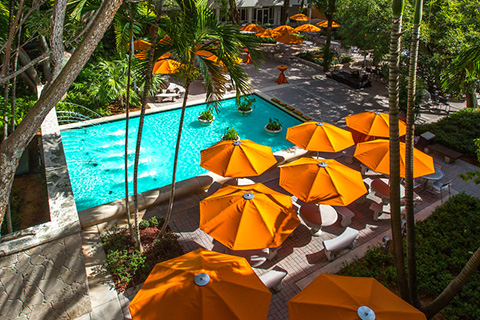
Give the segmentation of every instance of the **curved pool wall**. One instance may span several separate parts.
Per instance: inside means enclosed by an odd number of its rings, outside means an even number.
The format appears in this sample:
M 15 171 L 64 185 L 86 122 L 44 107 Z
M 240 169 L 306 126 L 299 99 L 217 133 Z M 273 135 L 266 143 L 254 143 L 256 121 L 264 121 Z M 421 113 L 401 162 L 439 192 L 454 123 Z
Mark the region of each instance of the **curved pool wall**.
M 119 199 L 124 198 L 124 142 L 125 128 L 124 115 L 122 120 L 89 121 L 86 126 L 72 125 L 62 127 L 62 138 L 78 210 L 81 211 Z M 219 141 L 227 125 L 223 122 L 229 119 L 242 138 L 248 138 L 258 143 L 271 146 L 274 152 L 290 148 L 292 144 L 285 140 L 286 128 L 299 124 L 301 121 L 270 103 L 267 95 L 264 100 L 258 92 L 254 95 L 256 108 L 250 116 L 242 116 L 236 111 L 234 99 L 222 101 L 215 122 L 209 126 L 201 126 L 197 120 L 198 113 L 205 108 L 205 104 L 194 104 L 187 107 L 182 137 L 179 160 L 177 181 L 182 181 L 208 172 L 199 166 L 200 158 L 200 151 Z M 146 116 L 141 148 L 139 171 L 139 193 L 171 184 L 171 173 L 180 112 L 178 104 L 176 109 L 151 113 Z M 139 117 L 131 119 L 129 147 L 131 154 L 129 164 L 129 175 L 133 177 L 133 157 Z M 280 136 L 268 136 L 263 128 L 270 118 L 279 118 L 284 128 Z M 204 178 L 199 184 L 207 183 Z M 134 187 L 129 186 L 131 192 Z

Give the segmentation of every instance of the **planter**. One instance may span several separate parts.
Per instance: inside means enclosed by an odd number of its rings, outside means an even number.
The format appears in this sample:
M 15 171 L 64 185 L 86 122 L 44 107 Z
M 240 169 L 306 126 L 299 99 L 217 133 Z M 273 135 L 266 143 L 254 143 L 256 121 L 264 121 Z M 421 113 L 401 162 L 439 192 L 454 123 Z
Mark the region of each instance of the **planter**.
M 282 130 L 283 128 L 278 129 L 280 130 L 271 130 L 266 127 L 269 125 L 265 125 L 264 128 L 267 133 L 267 134 L 271 135 L 275 135 L 279 134 Z
M 209 125 L 215 120 L 215 116 L 212 120 L 205 119 L 202 119 L 199 117 L 198 116 L 198 121 L 203 125 Z
M 240 136 L 239 138 L 238 134 L 235 140 L 229 140 L 230 141 L 236 141 L 240 140 Z M 225 140 L 224 137 L 223 135 L 221 140 L 224 141 L 229 141 L 227 140 Z
M 237 109 L 237 110 L 240 114 L 244 116 L 248 116 L 253 110 L 253 108 L 249 108 L 251 109 L 247 111 L 243 111 L 238 108 Z

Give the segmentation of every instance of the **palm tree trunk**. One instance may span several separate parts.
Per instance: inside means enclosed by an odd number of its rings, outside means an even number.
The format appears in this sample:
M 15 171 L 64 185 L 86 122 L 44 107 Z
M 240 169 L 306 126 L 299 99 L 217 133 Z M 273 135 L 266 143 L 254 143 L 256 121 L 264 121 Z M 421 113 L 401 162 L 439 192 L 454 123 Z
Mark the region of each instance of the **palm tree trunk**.
M 410 302 L 407 278 L 406 276 L 402 234 L 401 229 L 400 206 L 400 156 L 399 143 L 398 108 L 399 98 L 398 87 L 399 83 L 400 47 L 403 11 L 404 5 L 403 0 L 393 0 L 393 20 L 391 32 L 390 53 L 389 94 L 390 137 L 390 195 L 391 217 L 391 224 L 393 239 L 393 244 L 398 283 L 401 296 L 406 301 Z
M 239 18 L 239 14 L 237 6 L 236 0 L 229 0 L 230 11 L 230 15 L 232 23 L 233 24 L 239 25 L 240 23 Z
M 475 253 L 472 256 L 459 274 L 454 278 L 437 298 L 428 305 L 421 310 L 423 311 L 429 320 L 431 318 L 443 309 L 449 302 L 463 287 L 467 282 L 478 270 L 480 266 L 480 248 L 479 247 Z
M 327 28 L 326 42 L 325 43 L 323 53 L 324 62 L 323 69 L 324 72 L 328 72 L 329 70 L 330 63 L 332 58 L 332 53 L 330 49 L 332 33 L 332 28 L 333 16 L 329 14 L 327 15 L 326 15 L 328 23 Z
M 190 85 L 190 80 L 186 80 L 186 86 L 183 101 L 181 114 L 180 119 L 179 129 L 177 137 L 174 159 L 174 165 L 172 178 L 171 191 L 170 195 L 168 208 L 166 216 L 163 224 L 161 229 L 159 233 L 159 237 L 161 238 L 166 230 L 173 210 L 174 199 L 175 193 L 175 184 L 177 167 L 178 161 L 178 157 L 180 146 L 181 137 L 184 120 L 184 118 L 186 107 L 188 96 Z
M 130 12 L 130 24 L 129 28 L 130 38 L 130 42 L 131 42 L 128 59 L 127 82 L 127 99 L 125 108 L 126 114 L 125 139 L 125 156 L 124 160 L 125 172 L 125 204 L 127 216 L 127 221 L 131 237 L 135 243 L 137 239 L 135 236 L 131 221 L 130 205 L 129 201 L 128 170 L 128 150 L 129 128 L 129 118 L 130 96 L 131 72 L 131 67 L 133 52 L 133 9 Z
M 418 297 L 417 288 L 416 254 L 415 243 L 415 224 L 413 194 L 413 174 L 414 166 L 413 162 L 414 134 L 415 127 L 414 123 L 415 109 L 416 83 L 416 74 L 420 34 L 420 26 L 422 14 L 423 0 L 417 0 L 415 14 L 411 45 L 409 70 L 408 87 L 407 113 L 406 118 L 406 132 L 405 179 L 405 206 L 407 230 L 407 254 L 408 276 L 408 284 L 413 305 L 418 308 L 422 307 Z
M 288 21 L 289 17 L 289 14 L 290 0 L 284 0 L 283 13 L 281 24 L 286 25 Z M 257 18 L 258 20 L 258 17 Z
M 475 91 L 473 90 L 466 92 L 466 107 L 469 108 L 478 108 L 478 103 L 476 98 Z

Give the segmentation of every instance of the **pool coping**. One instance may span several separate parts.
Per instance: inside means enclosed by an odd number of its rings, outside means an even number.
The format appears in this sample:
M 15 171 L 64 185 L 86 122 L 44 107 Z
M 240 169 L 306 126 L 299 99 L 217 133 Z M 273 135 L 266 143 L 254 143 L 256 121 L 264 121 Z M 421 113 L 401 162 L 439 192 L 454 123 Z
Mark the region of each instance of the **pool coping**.
M 124 197 L 98 206 L 79 211 L 78 212 L 80 223 L 82 229 L 108 221 L 124 217 L 127 211 Z M 176 182 L 176 187 L 175 196 L 180 197 L 195 192 L 204 190 L 205 191 L 215 182 L 222 183 L 231 178 L 227 178 L 208 172 L 197 176 Z M 139 193 L 137 197 L 139 210 L 143 210 L 161 203 L 169 199 L 171 190 L 171 184 L 165 186 Z M 309 152 L 296 146 L 295 146 L 275 152 L 274 155 L 278 163 L 271 168 L 275 168 L 285 163 L 299 158 Z M 82 127 L 82 126 L 119 120 L 125 118 L 125 114 L 121 114 L 103 118 L 82 122 L 83 125 L 74 124 L 62 125 L 60 130 L 64 130 Z M 303 122 L 306 120 L 289 110 L 283 108 L 277 103 L 272 101 L 272 97 L 258 90 L 254 90 L 253 94 L 255 94 L 272 104 L 282 111 L 292 116 L 298 120 Z M 183 103 L 177 103 L 161 108 L 157 108 L 146 110 L 149 113 L 154 113 L 181 108 Z M 133 213 L 133 196 L 129 196 L 130 210 Z M 204 103 L 198 100 L 186 105 L 188 107 Z M 237 95 L 233 93 L 225 95 L 224 99 L 230 99 Z M 132 116 L 140 115 L 140 111 L 132 112 Z

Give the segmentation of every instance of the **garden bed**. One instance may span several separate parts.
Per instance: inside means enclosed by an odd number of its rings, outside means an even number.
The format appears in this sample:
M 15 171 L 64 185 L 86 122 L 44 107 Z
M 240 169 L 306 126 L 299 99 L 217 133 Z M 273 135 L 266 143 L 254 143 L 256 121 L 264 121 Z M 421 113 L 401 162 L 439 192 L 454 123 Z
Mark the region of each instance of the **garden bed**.
M 168 230 L 162 239 L 157 239 L 163 220 L 152 217 L 149 221 L 145 220 L 141 222 L 141 227 L 140 234 L 144 252 L 135 249 L 134 243 L 128 229 L 123 229 L 115 227 L 107 232 L 102 238 L 102 241 L 106 256 L 106 268 L 112 276 L 117 292 L 123 292 L 128 288 L 133 287 L 144 282 L 153 268 L 157 263 L 177 257 L 183 254 L 183 250 L 177 241 L 177 236 Z

